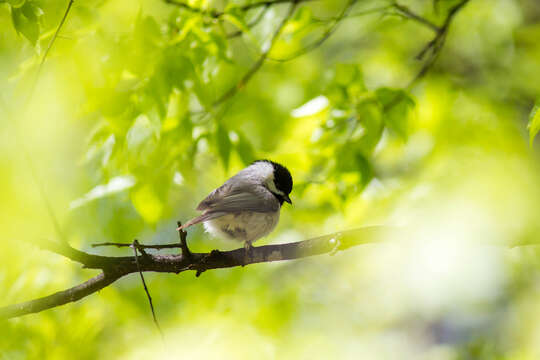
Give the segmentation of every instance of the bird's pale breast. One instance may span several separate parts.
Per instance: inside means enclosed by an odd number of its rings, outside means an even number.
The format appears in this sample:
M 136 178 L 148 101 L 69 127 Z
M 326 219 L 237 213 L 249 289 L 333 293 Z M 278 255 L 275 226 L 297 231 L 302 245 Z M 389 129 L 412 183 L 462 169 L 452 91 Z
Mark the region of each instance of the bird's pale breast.
M 279 218 L 279 210 L 274 212 L 239 212 L 230 214 L 204 222 L 205 230 L 215 236 L 231 240 L 252 242 L 267 235 L 274 229 L 278 222 Z

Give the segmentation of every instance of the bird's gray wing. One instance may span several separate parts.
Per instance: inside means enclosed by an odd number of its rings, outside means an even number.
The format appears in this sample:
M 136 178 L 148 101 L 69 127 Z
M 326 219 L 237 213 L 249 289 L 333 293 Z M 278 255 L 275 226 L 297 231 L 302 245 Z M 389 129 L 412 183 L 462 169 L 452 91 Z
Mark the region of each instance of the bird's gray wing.
M 226 183 L 214 191 L 200 203 L 196 210 L 204 211 L 205 214 L 218 212 L 221 213 L 230 213 L 242 211 L 265 212 L 273 212 L 279 210 L 279 202 L 271 192 L 262 185 L 244 184 L 234 184 Z
M 230 182 L 226 182 L 221 186 L 217 188 L 213 191 L 203 200 L 199 204 L 196 210 L 203 211 L 209 209 L 224 197 L 233 191 L 233 187 Z
M 178 229 L 184 229 L 188 227 L 199 223 L 217 218 L 228 214 L 242 211 L 265 212 L 273 212 L 279 210 L 280 206 L 279 202 L 271 192 L 262 185 L 255 185 L 238 182 L 227 182 L 212 192 L 198 205 L 197 210 L 204 212 L 202 214 L 192 219 Z

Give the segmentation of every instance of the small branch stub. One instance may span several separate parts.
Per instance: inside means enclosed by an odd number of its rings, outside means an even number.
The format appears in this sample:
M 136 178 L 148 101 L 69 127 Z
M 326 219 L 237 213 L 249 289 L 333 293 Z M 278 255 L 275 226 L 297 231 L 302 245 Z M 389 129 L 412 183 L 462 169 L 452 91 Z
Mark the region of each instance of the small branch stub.
M 188 247 L 187 242 L 187 232 L 182 229 L 182 224 L 179 220 L 177 223 L 180 242 L 181 254 L 187 258 L 192 258 L 192 256 L 191 252 Z

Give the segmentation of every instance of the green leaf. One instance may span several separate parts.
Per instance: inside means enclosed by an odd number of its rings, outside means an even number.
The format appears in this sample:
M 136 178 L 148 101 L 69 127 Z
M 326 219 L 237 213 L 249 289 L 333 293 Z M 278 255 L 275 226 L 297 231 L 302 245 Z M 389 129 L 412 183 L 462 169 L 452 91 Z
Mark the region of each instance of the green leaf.
M 335 71 L 334 80 L 337 84 L 344 85 L 348 85 L 352 83 L 357 82 L 363 84 L 363 76 L 361 68 L 358 64 L 337 64 Z
M 240 9 L 236 8 L 232 8 L 224 14 L 223 19 L 238 28 L 242 33 L 248 37 L 251 42 L 257 43 L 257 39 L 253 35 L 243 16 L 245 15 Z
M 43 12 L 38 6 L 30 2 L 26 2 L 20 7 L 11 7 L 11 14 L 13 25 L 17 33 L 21 34 L 31 42 L 34 47 L 38 39 L 40 31 L 39 20 Z
M 529 116 L 528 131 L 529 129 L 529 138 L 530 146 L 532 146 L 534 140 L 537 134 L 540 130 L 540 100 L 538 100 L 535 104 Z
M 163 211 L 163 204 L 157 195 L 152 187 L 148 185 L 144 185 L 144 186 L 136 188 L 130 195 L 133 205 L 137 211 L 146 222 L 153 224 L 157 223 L 160 219 L 162 215 Z
M 253 147 L 249 141 L 242 133 L 238 132 L 238 141 L 236 145 L 236 150 L 242 161 L 245 165 L 252 163 L 255 159 L 255 155 Z
M 136 118 L 134 123 L 129 130 L 127 134 L 126 139 L 127 146 L 129 151 L 134 151 L 138 149 L 142 146 L 153 136 L 156 138 L 159 138 L 160 126 L 159 122 L 151 121 L 149 117 L 145 114 L 141 114 Z
M 112 195 L 130 188 L 134 186 L 136 182 L 132 176 L 117 176 L 112 178 L 111 178 L 107 184 L 101 184 L 96 186 L 88 192 L 81 197 L 72 201 L 70 204 L 70 209 L 74 209 L 84 205 L 94 200 L 106 197 Z
M 215 138 L 218 152 L 225 169 L 228 169 L 230 156 L 231 146 L 231 142 L 227 130 L 222 124 L 218 124 L 217 129 L 215 134 Z
M 357 154 L 356 159 L 356 164 L 361 175 L 361 182 L 363 187 L 365 187 L 371 180 L 374 176 L 373 166 L 372 165 L 368 158 L 367 158 L 361 154 Z
M 360 125 L 365 131 L 357 142 L 357 143 L 362 153 L 367 156 L 372 153 L 379 141 L 382 135 L 384 127 L 384 123 L 382 118 L 381 107 L 377 100 L 372 98 L 367 98 L 358 105 L 357 108 L 358 120 Z
M 404 139 L 406 139 L 408 135 L 408 116 L 410 111 L 414 106 L 415 104 L 411 97 L 404 91 L 399 89 L 381 88 L 376 90 L 376 95 L 383 108 L 383 118 L 386 125 L 392 130 Z

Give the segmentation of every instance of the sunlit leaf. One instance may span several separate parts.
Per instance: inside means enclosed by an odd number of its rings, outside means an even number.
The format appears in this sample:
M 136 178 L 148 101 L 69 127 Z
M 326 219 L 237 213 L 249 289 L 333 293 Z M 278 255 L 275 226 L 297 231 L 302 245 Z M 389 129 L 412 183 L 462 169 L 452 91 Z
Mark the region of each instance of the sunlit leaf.
M 140 114 L 135 120 L 133 124 L 129 130 L 126 137 L 127 145 L 128 149 L 132 151 L 136 150 L 142 146 L 148 140 L 152 137 L 159 137 L 160 128 L 159 123 L 150 120 L 150 117 L 144 114 Z
M 161 219 L 163 208 L 163 204 L 153 189 L 150 185 L 144 185 L 133 190 L 130 195 L 132 203 L 137 211 L 145 221 L 151 224 L 155 224 Z
M 537 134 L 540 130 L 540 102 L 537 102 L 534 106 L 529 116 L 529 121 L 528 125 L 529 135 L 530 146 L 532 146 L 534 140 Z
M 384 127 L 384 123 L 382 117 L 382 110 L 380 105 L 374 98 L 368 98 L 358 104 L 357 109 L 358 125 L 362 127 L 363 131 L 362 135 L 357 141 L 359 148 L 364 155 L 368 155 L 374 150 L 382 135 Z
M 70 209 L 74 209 L 84 205 L 91 201 L 112 195 L 130 188 L 134 186 L 136 182 L 134 177 L 130 176 L 116 176 L 118 177 L 111 178 L 107 184 L 98 185 L 81 197 L 72 201 L 70 204 Z
M 374 175 L 373 167 L 369 159 L 363 155 L 359 153 L 358 153 L 356 157 L 356 165 L 361 175 L 361 182 L 363 187 L 367 185 Z
M 170 45 L 173 45 L 182 42 L 187 36 L 190 32 L 198 26 L 201 21 L 201 18 L 197 17 L 190 17 L 183 25 L 180 32 L 174 37 L 170 40 Z
M 408 135 L 408 120 L 409 112 L 411 111 L 415 104 L 412 99 L 405 91 L 387 88 L 381 88 L 376 90 L 376 95 L 383 108 L 383 119 L 386 125 L 405 140 Z
M 39 18 L 42 16 L 43 12 L 38 6 L 31 2 L 26 2 L 20 7 L 12 7 L 11 10 L 12 23 L 16 31 L 21 34 L 33 44 L 31 45 L 35 45 L 39 37 L 40 27 L 39 22 Z
M 291 111 L 291 116 L 297 118 L 311 116 L 315 115 L 323 111 L 328 108 L 329 104 L 329 99 L 321 95 L 317 97 L 310 100 L 306 103 L 299 107 Z

